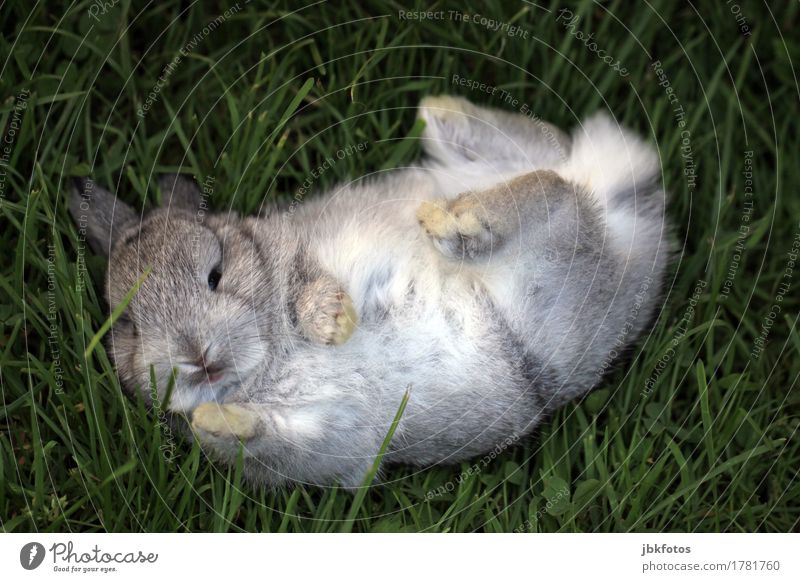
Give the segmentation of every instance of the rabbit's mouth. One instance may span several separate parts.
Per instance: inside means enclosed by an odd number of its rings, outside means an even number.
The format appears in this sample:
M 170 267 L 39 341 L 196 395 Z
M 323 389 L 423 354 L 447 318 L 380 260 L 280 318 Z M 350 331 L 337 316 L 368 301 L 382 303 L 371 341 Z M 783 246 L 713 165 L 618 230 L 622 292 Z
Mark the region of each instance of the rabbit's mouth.
M 232 386 L 232 383 L 226 383 L 220 380 L 212 384 L 205 380 L 197 383 L 192 382 L 184 385 L 175 391 L 172 398 L 169 403 L 169 409 L 174 412 L 186 412 L 192 410 L 204 402 L 221 402 Z

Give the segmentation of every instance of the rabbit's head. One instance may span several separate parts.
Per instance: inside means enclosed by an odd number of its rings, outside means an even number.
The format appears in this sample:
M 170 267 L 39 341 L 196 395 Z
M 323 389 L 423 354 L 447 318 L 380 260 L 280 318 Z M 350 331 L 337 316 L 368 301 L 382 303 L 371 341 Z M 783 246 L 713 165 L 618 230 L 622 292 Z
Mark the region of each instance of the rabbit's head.
M 106 340 L 122 383 L 129 392 L 141 391 L 148 402 L 162 401 L 175 373 L 174 384 L 167 407 L 173 411 L 189 411 L 202 402 L 221 398 L 234 383 L 241 382 L 265 359 L 278 317 L 274 302 L 279 293 L 272 283 L 280 278 L 269 276 L 275 270 L 257 246 L 241 219 L 232 215 L 206 215 L 204 199 L 194 183 L 174 175 L 161 179 L 163 206 L 142 214 L 90 181 L 82 181 L 80 191 L 73 192 L 69 206 L 81 234 L 96 252 L 109 258 L 106 279 L 106 297 L 112 313 L 147 272 L 143 282 L 113 326 Z

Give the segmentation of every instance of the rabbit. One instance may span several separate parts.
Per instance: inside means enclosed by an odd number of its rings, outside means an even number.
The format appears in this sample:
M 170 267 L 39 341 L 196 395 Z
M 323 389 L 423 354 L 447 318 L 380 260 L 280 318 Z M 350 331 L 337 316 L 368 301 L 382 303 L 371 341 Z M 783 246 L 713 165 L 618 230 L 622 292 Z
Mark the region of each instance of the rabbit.
M 642 334 L 654 317 L 672 247 L 656 149 L 602 113 L 585 120 L 570 135 L 533 116 L 477 106 L 461 97 L 424 97 L 417 111 L 426 124 L 422 140 L 425 159 L 415 166 L 348 182 L 285 210 L 270 207 L 257 217 L 205 212 L 207 197 L 187 178 L 171 174 L 160 181 L 164 205 L 142 214 L 88 180 L 70 196 L 69 209 L 94 251 L 109 258 L 106 279 L 107 303 L 114 310 L 148 268 L 149 274 L 110 331 L 107 346 L 126 392 L 162 400 L 172 379 L 168 410 L 191 420 L 191 430 L 214 459 L 231 464 L 242 454 L 244 475 L 258 486 L 339 485 L 352 489 L 365 483 L 379 462 L 427 466 L 459 462 L 528 436 L 555 409 L 595 388 L 610 364 Z M 383 457 L 378 455 L 406 393 L 408 402 Z M 151 391 L 151 369 L 158 389 Z

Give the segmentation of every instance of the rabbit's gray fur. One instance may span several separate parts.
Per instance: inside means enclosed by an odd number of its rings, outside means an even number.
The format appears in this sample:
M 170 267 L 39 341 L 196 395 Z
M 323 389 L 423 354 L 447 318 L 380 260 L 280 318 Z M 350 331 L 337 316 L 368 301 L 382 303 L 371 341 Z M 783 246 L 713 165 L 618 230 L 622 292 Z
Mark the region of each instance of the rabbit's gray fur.
M 109 347 L 124 388 L 149 395 L 150 366 L 154 369 L 162 399 L 174 368 L 178 378 L 168 406 L 190 415 L 201 442 L 217 457 L 232 463 L 243 441 L 246 475 L 270 486 L 293 482 L 358 486 L 372 465 L 407 388 L 411 397 L 384 460 L 422 465 L 453 462 L 483 453 L 529 433 L 546 414 L 595 386 L 611 360 L 639 335 L 653 314 L 670 250 L 664 216 L 665 196 L 658 183 L 660 169 L 654 148 L 602 115 L 586 120 L 570 137 L 550 125 L 521 115 L 481 108 L 457 97 L 423 99 L 419 114 L 427 122 L 423 143 L 428 156 L 422 165 L 347 183 L 289 210 L 255 218 L 203 214 L 186 181 L 173 176 L 161 182 L 165 205 L 142 216 L 103 190 L 88 184 L 70 205 L 76 221 L 85 223 L 94 250 L 110 254 L 106 291 L 111 308 L 118 304 L 148 266 L 152 270 L 109 337 Z M 223 275 L 215 292 L 209 288 L 208 274 L 218 265 Z M 351 336 L 353 315 L 345 304 L 350 298 L 359 322 Z

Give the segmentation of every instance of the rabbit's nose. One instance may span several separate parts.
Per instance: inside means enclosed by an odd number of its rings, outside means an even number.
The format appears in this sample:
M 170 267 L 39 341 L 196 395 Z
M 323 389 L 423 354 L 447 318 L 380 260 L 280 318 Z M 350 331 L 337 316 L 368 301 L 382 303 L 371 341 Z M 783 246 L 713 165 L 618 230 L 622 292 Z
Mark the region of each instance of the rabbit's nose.
M 221 379 L 224 374 L 225 368 L 224 364 L 211 362 L 202 357 L 194 362 L 194 365 L 200 369 L 204 380 L 213 383 Z
M 221 363 L 213 361 L 210 352 L 210 347 L 203 351 L 203 353 L 194 363 L 195 366 L 205 371 L 210 376 L 219 374 L 225 369 L 225 365 Z
M 207 374 L 212 375 L 216 375 L 224 371 L 225 367 L 224 365 L 215 363 L 208 363 L 207 361 L 203 367 Z
M 209 360 L 206 356 L 200 356 L 193 364 L 197 367 L 205 370 L 210 373 L 222 371 L 224 368 L 223 364 L 213 362 Z

